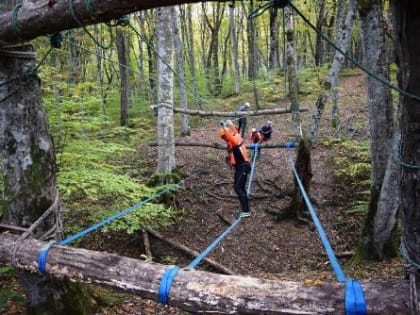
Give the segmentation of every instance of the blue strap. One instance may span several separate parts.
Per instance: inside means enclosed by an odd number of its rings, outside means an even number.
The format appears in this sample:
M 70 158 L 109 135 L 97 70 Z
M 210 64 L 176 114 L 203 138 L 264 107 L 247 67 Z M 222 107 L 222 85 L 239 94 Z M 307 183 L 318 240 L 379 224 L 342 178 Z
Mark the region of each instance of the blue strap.
M 351 279 L 346 280 L 345 297 L 345 305 L 346 315 L 365 315 L 367 311 L 362 288 L 358 281 Z
M 205 250 L 190 263 L 187 267 L 188 268 L 192 269 L 196 267 L 207 254 L 234 228 L 241 220 L 241 218 L 239 218 L 231 224 L 226 230 L 209 245 Z
M 41 273 L 45 273 L 46 271 L 46 262 L 48 254 L 49 249 L 54 246 L 57 242 L 53 240 L 43 246 L 40 252 L 39 258 L 38 261 L 38 266 L 39 270 Z
M 164 273 L 159 286 L 158 297 L 159 295 L 159 302 L 163 304 L 168 304 L 169 302 L 169 298 L 171 286 L 174 279 L 178 272 L 179 272 L 180 268 L 176 266 L 172 266 L 174 267 L 167 268 Z
M 128 213 L 133 211 L 154 199 L 163 194 L 178 187 L 178 185 L 172 185 L 164 189 L 148 198 L 133 205 L 117 213 L 98 223 L 74 235 L 67 238 L 59 243 L 61 245 L 67 245 L 77 239 L 82 237 L 91 232 L 96 230 L 101 227 L 127 214 Z
M 120 217 L 125 215 L 130 212 L 140 207 L 154 199 L 159 196 L 165 193 L 178 187 L 180 185 L 176 184 L 175 185 L 171 185 L 157 193 L 146 199 L 113 215 L 110 217 L 82 231 L 58 243 L 63 246 L 68 244 L 81 237 L 107 224 Z M 51 241 L 44 246 L 41 250 L 38 261 L 39 269 L 40 273 L 45 273 L 45 267 L 46 261 L 48 254 L 49 249 L 57 242 Z
M 340 282 L 344 282 L 347 280 L 338 261 L 335 256 L 334 252 L 320 222 L 312 205 L 308 196 L 300 179 L 294 164 L 291 158 L 290 153 L 290 148 L 289 151 L 289 159 L 297 182 L 303 198 L 306 204 L 311 216 L 314 223 L 316 227 L 320 238 L 321 238 L 322 244 L 326 252 L 333 269 L 336 275 L 337 280 Z
M 251 170 L 248 182 L 247 192 L 247 196 L 251 195 L 250 194 L 252 181 L 254 174 L 256 159 L 256 158 L 258 151 L 259 146 L 260 148 L 260 144 L 256 143 L 254 143 L 250 146 L 254 148 L 254 151 L 252 163 Z
M 295 143 L 290 141 L 288 143 L 287 141 L 284 145 L 285 148 L 294 148 L 295 147 Z

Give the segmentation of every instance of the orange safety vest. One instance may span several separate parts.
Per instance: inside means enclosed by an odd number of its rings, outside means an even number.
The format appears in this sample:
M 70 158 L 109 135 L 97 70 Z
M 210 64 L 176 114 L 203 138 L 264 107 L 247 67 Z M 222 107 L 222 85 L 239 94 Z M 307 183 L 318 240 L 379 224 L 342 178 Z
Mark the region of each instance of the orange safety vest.
M 260 145 L 263 141 L 263 138 L 261 134 L 259 133 L 261 132 L 255 131 L 253 132 L 252 132 L 250 137 L 249 140 L 252 143 L 260 143 Z
M 242 138 L 237 129 L 234 125 L 230 125 L 230 129 L 225 128 L 225 139 L 228 144 L 228 158 L 232 165 L 243 162 L 248 162 L 250 161 L 247 150 Z M 232 152 L 230 155 L 229 148 L 231 148 Z

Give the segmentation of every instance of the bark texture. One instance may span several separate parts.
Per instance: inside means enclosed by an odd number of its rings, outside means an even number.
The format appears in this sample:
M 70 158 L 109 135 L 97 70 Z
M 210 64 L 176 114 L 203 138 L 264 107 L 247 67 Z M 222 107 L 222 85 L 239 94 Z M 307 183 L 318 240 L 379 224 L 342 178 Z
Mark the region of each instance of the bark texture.
M 244 314 L 344 314 L 344 285 L 339 283 L 324 283 L 320 285 L 307 285 L 303 283 L 290 281 L 275 281 L 248 277 L 221 275 L 187 269 L 181 269 L 174 279 L 170 291 L 169 304 L 193 313 Z M 111 254 L 69 247 L 56 246 L 50 250 L 47 262 L 47 272 L 51 277 L 101 285 L 105 285 L 150 299 L 157 300 L 160 281 L 167 266 L 145 262 Z M 408 298 L 409 284 L 403 281 L 376 283 L 364 280 L 361 284 L 363 288 L 368 314 L 372 315 L 377 314 L 408 314 Z M 40 250 L 44 244 L 34 239 L 26 239 L 17 255 L 18 267 L 33 272 L 38 270 L 37 262 Z M 10 252 L 15 236 L 6 234 L 0 234 L 0 263 L 8 263 Z
M 173 69 L 173 51 L 172 28 L 170 21 L 171 16 L 171 12 L 170 8 L 160 8 L 156 10 L 157 20 L 157 28 L 156 32 L 158 55 L 159 53 L 158 64 L 158 116 L 157 123 L 159 148 L 158 153 L 157 173 L 162 174 L 170 174 L 176 165 L 175 155 L 174 134 L 173 107 L 173 73 L 171 69 Z
M 243 116 L 243 112 L 225 112 L 215 111 L 193 110 L 186 110 L 182 108 L 173 108 L 173 112 L 178 113 L 183 113 L 191 115 L 202 116 L 204 117 L 209 116 L 234 117 L 239 117 Z M 292 111 L 288 109 L 282 109 L 272 109 L 252 111 L 247 111 L 247 116 L 269 115 L 276 114 L 286 114 Z M 306 111 L 309 109 L 300 108 L 299 111 L 302 112 Z M 152 111 L 157 106 L 151 106 Z M 165 106 L 170 107 L 164 104 L 159 106 Z
M 405 248 L 410 259 L 420 265 L 420 228 L 419 230 L 420 214 L 419 208 L 420 202 L 420 145 L 420 101 L 401 94 L 400 100 L 401 110 L 400 126 L 401 128 L 401 141 L 400 146 L 399 159 L 401 166 L 400 183 L 401 205 L 403 220 L 403 237 L 402 241 Z M 420 95 L 420 44 L 420 34 L 418 31 L 420 28 L 420 2 L 416 1 L 400 0 L 391 0 L 391 12 L 394 19 L 394 34 L 396 42 L 396 47 L 399 65 L 399 71 L 398 75 L 399 87 L 415 95 Z

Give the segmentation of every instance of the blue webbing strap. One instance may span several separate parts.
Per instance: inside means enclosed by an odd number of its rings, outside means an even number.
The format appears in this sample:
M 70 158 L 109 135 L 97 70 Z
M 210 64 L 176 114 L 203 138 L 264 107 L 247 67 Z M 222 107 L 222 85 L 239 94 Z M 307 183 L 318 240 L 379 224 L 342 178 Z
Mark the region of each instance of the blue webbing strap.
M 232 229 L 241 221 L 241 218 L 238 218 L 220 235 L 198 256 L 186 267 L 192 269 L 196 267 L 207 254 L 221 241 L 225 236 L 229 234 Z
M 346 314 L 351 315 L 353 314 L 358 315 L 366 314 L 366 307 L 363 293 L 360 283 L 346 277 L 338 261 L 335 256 L 334 252 L 319 220 L 307 194 L 302 183 L 295 166 L 292 160 L 290 151 L 294 146 L 285 144 L 288 149 L 290 163 L 299 188 L 315 225 L 322 242 L 323 247 L 325 249 L 331 265 L 336 275 L 337 281 L 346 283 L 345 304 Z
M 178 272 L 179 268 L 176 267 L 166 269 L 163 276 L 160 284 L 158 293 L 159 297 L 159 302 L 163 304 L 167 304 L 168 303 L 171 285 L 174 278 Z M 196 267 L 208 254 L 211 250 L 231 232 L 241 220 L 240 216 L 201 253 L 192 261 L 190 263 L 186 268 L 192 269 Z M 254 172 L 257 151 L 259 144 L 254 144 L 254 153 L 253 158 L 250 175 L 248 183 L 247 196 L 250 192 L 252 179 Z M 176 269 L 176 271 L 173 270 Z
M 168 304 L 169 302 L 169 298 L 171 286 L 174 279 L 178 272 L 179 272 L 180 268 L 176 266 L 172 266 L 174 267 L 167 268 L 164 273 L 159 286 L 158 297 L 159 295 L 159 302 L 163 304 Z
M 46 271 L 46 262 L 49 249 L 54 246 L 57 242 L 53 240 L 43 246 L 40 252 L 39 258 L 38 261 L 38 266 L 39 270 L 41 273 L 45 273 Z
M 98 223 L 58 243 L 58 244 L 63 246 L 68 244 L 79 238 L 80 238 L 91 232 L 96 230 L 101 227 L 127 214 L 128 213 L 133 211 L 161 195 L 165 193 L 178 187 L 180 185 L 176 184 L 168 187 L 146 199 L 117 213 Z M 41 273 L 45 273 L 45 266 L 48 254 L 49 249 L 57 243 L 54 241 L 45 245 L 41 250 L 38 262 L 38 268 Z
M 364 315 L 367 313 L 366 306 L 364 298 L 363 291 L 359 282 L 349 278 L 346 282 L 345 295 L 345 309 L 347 315 Z
M 251 195 L 250 194 L 252 181 L 254 173 L 255 166 L 257 153 L 258 153 L 258 149 L 260 145 L 261 144 L 256 143 L 255 144 L 251 144 L 251 148 L 252 146 L 254 149 L 252 163 L 250 175 L 248 183 L 247 192 L 247 196 Z

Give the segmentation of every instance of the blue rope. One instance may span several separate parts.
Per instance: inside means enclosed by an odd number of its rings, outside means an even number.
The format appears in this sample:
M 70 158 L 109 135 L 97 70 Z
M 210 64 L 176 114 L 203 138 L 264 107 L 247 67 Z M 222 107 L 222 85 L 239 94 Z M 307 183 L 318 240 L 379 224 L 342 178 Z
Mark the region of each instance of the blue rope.
M 289 160 L 293 170 L 293 172 L 304 200 L 310 213 L 319 235 L 332 267 L 336 275 L 337 280 L 346 284 L 345 293 L 345 309 L 347 315 L 362 315 L 366 314 L 366 307 L 363 292 L 360 283 L 357 281 L 346 277 L 336 257 L 327 237 L 305 190 L 302 183 L 295 166 L 292 160 L 290 151 L 294 146 L 291 141 L 285 144 L 287 146 L 289 155 Z
M 111 216 L 104 220 L 74 235 L 67 238 L 58 243 L 59 245 L 64 246 L 82 237 L 91 232 L 96 230 L 101 227 L 127 214 L 169 191 L 179 187 L 178 183 L 174 185 L 171 185 L 161 191 L 150 197 Z M 38 262 L 38 268 L 41 273 L 45 273 L 45 266 L 48 253 L 49 249 L 57 243 L 55 242 L 50 242 L 42 248 L 40 254 Z
M 178 272 L 179 272 L 180 268 L 176 266 L 175 266 L 165 270 L 162 279 L 160 283 L 158 295 L 159 295 L 159 302 L 162 304 L 168 304 L 169 302 L 169 296 L 172 283 L 174 279 Z
M 346 278 L 339 263 L 334 254 L 334 252 L 319 220 L 314 209 L 306 192 L 292 160 L 290 152 L 290 148 L 288 151 L 289 155 L 289 159 L 297 182 L 304 200 L 310 213 L 318 232 L 325 250 L 335 273 L 336 277 L 339 282 L 345 282 Z
M 255 166 L 257 153 L 258 153 L 258 149 L 260 145 L 261 144 L 255 143 L 250 145 L 252 146 L 250 147 L 254 147 L 254 149 L 251 170 L 249 179 L 248 183 L 247 192 L 247 196 L 251 195 L 250 194 L 252 182 L 253 177 L 254 173 Z
M 241 218 L 238 218 L 220 235 L 198 256 L 186 267 L 190 269 L 191 269 L 195 268 L 208 253 L 225 237 L 229 234 L 234 227 L 241 221 Z
M 171 286 L 173 280 L 179 270 L 178 266 L 166 269 L 159 286 L 159 302 L 163 304 L 167 304 L 168 303 Z M 218 243 L 222 241 L 241 221 L 241 217 L 239 217 L 221 234 L 202 252 L 193 260 L 189 264 L 186 268 L 193 269 L 216 247 Z M 247 195 L 250 195 L 251 184 L 254 172 L 256 159 L 257 151 L 259 144 L 253 144 L 254 149 L 254 153 L 253 158 L 250 175 L 248 183 Z

